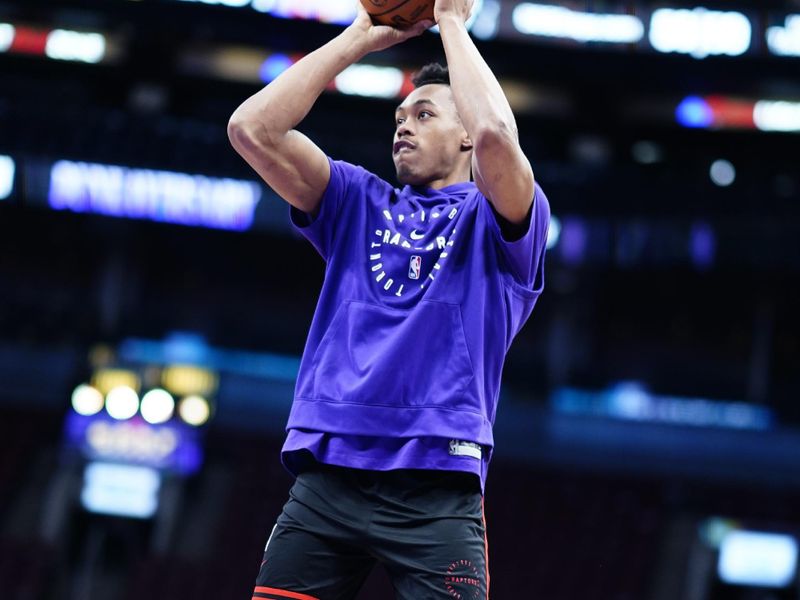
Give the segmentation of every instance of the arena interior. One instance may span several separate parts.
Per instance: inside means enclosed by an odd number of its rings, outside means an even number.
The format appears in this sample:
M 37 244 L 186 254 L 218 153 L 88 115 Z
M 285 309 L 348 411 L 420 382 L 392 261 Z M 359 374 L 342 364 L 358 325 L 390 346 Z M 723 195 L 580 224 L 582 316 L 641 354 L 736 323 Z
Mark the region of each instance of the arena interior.
M 800 10 L 799 0 L 728 0 L 703 4 L 681 0 L 481 0 L 470 25 L 473 37 L 504 88 L 516 115 L 522 146 L 552 205 L 544 293 L 508 355 L 495 430 L 496 448 L 485 496 L 493 600 L 799 600 L 800 523 Z M 235 154 L 226 135 L 227 120 L 241 102 L 354 20 L 352 0 L 0 0 L 0 597 L 6 600 L 229 600 L 250 598 L 265 542 L 293 481 L 278 458 L 297 370 L 326 265 L 315 250 L 289 227 L 288 206 Z M 367 58 L 338 76 L 300 128 L 326 152 L 392 180 L 393 112 L 420 66 L 445 57 L 436 31 Z M 386 574 L 378 567 L 357 598 L 383 600 L 393 598 Z

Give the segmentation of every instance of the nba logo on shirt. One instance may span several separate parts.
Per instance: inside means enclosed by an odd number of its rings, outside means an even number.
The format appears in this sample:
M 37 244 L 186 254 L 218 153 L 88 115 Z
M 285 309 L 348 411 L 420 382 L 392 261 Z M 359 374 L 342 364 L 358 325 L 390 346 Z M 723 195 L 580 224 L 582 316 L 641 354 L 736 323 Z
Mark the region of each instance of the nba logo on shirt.
M 420 276 L 421 264 L 421 256 L 415 255 L 410 258 L 409 270 L 408 277 L 413 280 L 418 280 Z

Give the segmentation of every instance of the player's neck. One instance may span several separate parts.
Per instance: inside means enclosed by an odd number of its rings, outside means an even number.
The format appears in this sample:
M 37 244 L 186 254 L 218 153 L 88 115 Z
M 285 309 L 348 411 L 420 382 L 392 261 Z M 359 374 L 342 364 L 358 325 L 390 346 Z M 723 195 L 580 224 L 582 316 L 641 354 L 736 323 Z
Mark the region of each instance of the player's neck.
M 471 181 L 469 170 L 456 170 L 447 176 L 427 183 L 427 187 L 434 189 L 441 189 L 458 183 L 462 183 Z

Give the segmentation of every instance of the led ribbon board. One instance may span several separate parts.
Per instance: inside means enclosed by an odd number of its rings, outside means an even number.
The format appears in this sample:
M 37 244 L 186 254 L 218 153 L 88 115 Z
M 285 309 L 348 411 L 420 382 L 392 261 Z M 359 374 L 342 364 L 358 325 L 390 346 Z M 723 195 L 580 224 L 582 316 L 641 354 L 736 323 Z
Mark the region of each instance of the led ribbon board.
M 52 165 L 47 202 L 52 209 L 111 216 L 240 231 L 251 228 L 256 207 L 261 197 L 262 189 L 256 182 L 164 171 L 160 171 L 62 160 Z
M 769 132 L 800 132 L 800 103 L 783 100 L 758 100 L 740 99 L 722 96 L 690 96 L 683 99 L 677 107 L 675 115 L 677 122 L 685 127 L 715 129 L 756 129 Z
M 97 32 L 81 32 L 64 29 L 45 29 L 4 23 L 0 23 L 0 52 L 6 52 L 39 56 L 44 56 L 51 59 L 90 63 L 100 63 L 107 57 L 108 43 L 106 36 Z

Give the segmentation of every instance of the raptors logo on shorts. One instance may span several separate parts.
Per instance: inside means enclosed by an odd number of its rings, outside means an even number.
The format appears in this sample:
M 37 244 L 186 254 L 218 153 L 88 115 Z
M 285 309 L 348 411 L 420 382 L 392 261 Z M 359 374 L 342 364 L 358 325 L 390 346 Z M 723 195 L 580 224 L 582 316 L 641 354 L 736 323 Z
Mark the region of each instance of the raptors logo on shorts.
M 450 564 L 447 570 L 447 574 L 444 579 L 445 587 L 451 596 L 459 600 L 475 600 L 480 597 L 481 587 L 481 583 L 480 576 L 477 569 L 471 561 L 465 559 L 461 559 Z

